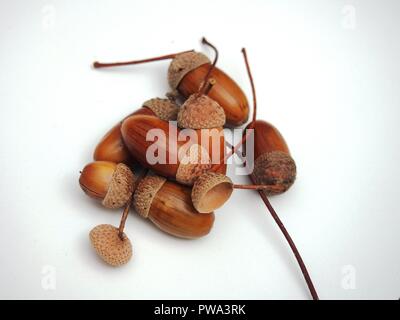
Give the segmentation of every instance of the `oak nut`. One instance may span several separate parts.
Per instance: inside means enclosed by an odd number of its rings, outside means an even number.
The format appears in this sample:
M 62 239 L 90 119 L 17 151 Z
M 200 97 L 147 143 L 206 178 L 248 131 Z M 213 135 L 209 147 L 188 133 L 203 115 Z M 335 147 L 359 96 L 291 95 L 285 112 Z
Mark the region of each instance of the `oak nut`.
M 203 54 L 199 52 L 185 52 L 175 56 L 170 65 L 168 71 L 168 81 L 171 88 L 178 91 L 183 97 L 188 98 L 193 94 L 197 93 L 211 66 L 211 61 Z M 247 121 L 249 114 L 249 108 L 246 96 L 236 82 L 220 69 L 216 67 L 211 71 L 210 77 L 216 80 L 216 84 L 208 94 L 210 98 L 218 103 L 223 109 L 226 115 L 227 125 L 235 127 L 243 124 Z
M 134 115 L 124 120 L 121 129 L 122 136 L 125 144 L 130 152 L 141 165 L 152 170 L 158 174 L 168 178 L 173 179 L 185 185 L 192 185 L 197 177 L 211 168 L 211 161 L 209 151 L 198 143 L 198 138 L 195 137 L 197 141 L 192 143 L 178 139 L 179 135 L 179 129 L 172 123 L 167 122 L 153 116 L 143 115 Z M 154 141 L 148 138 L 154 134 Z
M 225 113 L 223 109 L 220 105 L 205 94 L 197 94 L 197 93 L 190 96 L 181 107 L 177 119 L 177 123 L 180 128 L 198 130 L 197 135 L 201 145 L 208 149 L 212 164 L 220 164 L 220 162 L 224 160 L 225 152 L 225 141 L 223 127 L 225 123 L 226 119 Z M 226 163 L 222 163 L 217 172 L 225 174 L 227 167 Z
M 251 175 L 254 183 L 268 186 L 268 188 L 263 191 L 268 195 L 275 195 L 280 194 L 288 190 L 293 184 L 296 178 L 296 164 L 290 154 L 289 149 L 281 133 L 271 124 L 265 121 L 257 120 L 254 124 L 254 169 Z
M 85 166 L 81 172 L 79 183 L 84 192 L 89 196 L 93 198 L 101 201 L 102 205 L 108 208 L 119 208 L 124 206 L 131 196 L 133 191 L 134 175 L 132 171 L 123 163 L 118 164 L 106 161 L 95 161 Z
M 98 255 L 102 259 L 108 264 L 112 266 L 120 266 L 127 263 L 131 259 L 132 255 L 132 246 L 130 241 L 128 237 L 123 233 L 120 237 L 118 228 L 108 224 L 103 224 L 97 226 L 90 231 L 89 237 L 93 247 Z
M 93 157 L 95 161 L 110 161 L 112 162 L 129 164 L 136 160 L 130 154 L 123 141 L 121 134 L 121 127 L 122 121 L 121 121 L 111 129 L 110 129 L 97 145 L 95 149 Z M 180 107 L 174 102 L 169 99 L 154 98 L 144 102 L 141 108 L 140 108 L 128 116 L 140 114 L 152 115 L 166 121 L 175 121 Z
M 147 218 L 163 231 L 177 237 L 190 239 L 197 238 L 207 235 L 210 231 L 214 222 L 214 214 L 211 212 L 206 214 L 198 213 L 193 206 L 191 199 L 191 189 L 185 186 L 166 179 L 165 178 L 150 172 L 139 183 L 133 195 L 133 206 L 137 213 L 144 218 Z

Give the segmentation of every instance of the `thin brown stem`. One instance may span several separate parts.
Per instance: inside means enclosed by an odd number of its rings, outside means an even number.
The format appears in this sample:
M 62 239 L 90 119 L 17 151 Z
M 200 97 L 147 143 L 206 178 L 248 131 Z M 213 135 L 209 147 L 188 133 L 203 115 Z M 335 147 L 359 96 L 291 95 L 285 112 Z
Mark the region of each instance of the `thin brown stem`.
M 217 48 L 209 42 L 207 40 L 204 36 L 202 39 L 202 43 L 207 45 L 211 47 L 214 51 L 215 53 L 215 57 L 213 62 L 209 68 L 209 69 L 204 79 L 203 85 L 201 87 L 199 91 L 199 95 L 206 94 L 205 91 L 207 87 L 208 82 L 211 74 L 218 60 L 219 54 Z
M 148 171 L 148 169 L 146 169 L 141 171 L 137 178 L 135 179 L 132 190 L 132 194 L 126 204 L 123 212 L 118 230 L 118 234 L 121 240 L 123 240 L 123 233 L 125 226 L 126 221 L 132 204 L 132 199 L 136 189 L 138 186 L 140 182 L 146 175 Z
M 250 79 L 251 86 L 253 99 L 253 114 L 252 121 L 249 127 L 249 128 L 253 128 L 255 124 L 257 113 L 257 107 L 256 92 L 254 82 L 249 64 L 247 56 L 247 53 L 245 48 L 242 48 L 242 52 L 243 54 L 246 67 L 249 79 Z
M 238 150 L 240 147 L 247 139 L 253 131 L 253 129 L 249 130 L 250 129 L 246 129 L 246 133 L 245 136 L 242 137 L 241 141 L 232 148 L 231 149 L 219 163 L 213 165 L 210 170 L 216 172 L 223 164 L 227 162 L 227 161 L 233 154 L 238 152 Z
M 271 187 L 268 185 L 247 185 L 237 184 L 233 184 L 233 188 L 236 189 L 254 190 L 263 190 L 268 189 Z
M 211 90 L 216 83 L 216 80 L 214 78 L 210 78 L 208 81 L 208 83 L 204 91 L 204 95 L 208 95 Z
M 131 207 L 132 201 L 132 197 L 130 197 L 126 204 L 123 212 L 118 230 L 118 236 L 119 236 L 122 241 L 123 239 L 123 233 L 125 226 L 126 221 Z
M 97 61 L 93 63 L 93 67 L 95 68 L 114 67 L 119 66 L 132 65 L 144 63 L 157 61 L 175 58 L 177 55 L 190 52 L 192 52 L 195 50 L 189 50 L 176 53 L 146 59 L 129 61 L 123 62 L 105 63 L 97 62 Z
M 242 51 L 247 71 L 249 79 L 251 84 L 253 99 L 253 116 L 252 120 L 250 124 L 247 128 L 246 133 L 241 140 L 224 158 L 220 163 L 213 165 L 214 166 L 210 169 L 215 172 L 216 171 L 235 153 L 237 153 L 237 150 L 245 143 L 247 139 L 253 131 L 254 130 L 248 130 L 254 128 L 256 119 L 257 111 L 257 107 L 256 92 L 254 83 L 249 64 L 247 56 L 246 49 L 242 47 Z
M 269 201 L 268 198 L 264 192 L 259 190 L 259 193 L 268 210 L 280 229 L 288 243 L 299 265 L 308 287 L 312 297 L 315 300 L 319 300 L 319 298 L 310 276 L 303 260 L 295 244 L 287 230 Z

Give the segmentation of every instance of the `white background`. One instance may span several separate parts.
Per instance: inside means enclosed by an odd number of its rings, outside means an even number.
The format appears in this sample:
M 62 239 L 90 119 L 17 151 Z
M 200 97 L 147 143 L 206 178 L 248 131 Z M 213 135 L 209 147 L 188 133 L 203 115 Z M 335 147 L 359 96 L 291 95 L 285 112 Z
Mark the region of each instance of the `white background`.
M 166 78 L 168 62 L 100 71 L 91 70 L 93 60 L 107 61 L 142 58 L 195 48 L 211 55 L 211 51 L 199 44 L 203 34 L 220 49 L 219 67 L 228 72 L 243 88 L 251 101 L 250 88 L 240 49 L 246 46 L 257 87 L 260 117 L 274 123 L 285 136 L 298 166 L 298 178 L 291 191 L 270 199 L 299 247 L 322 299 L 396 299 L 400 298 L 399 209 L 400 144 L 399 140 L 400 98 L 400 5 L 398 1 L 281 1 L 120 1 L 10 1 L 0 0 L 0 169 L 0 253 L 0 298 L 67 298 L 192 299 L 309 299 L 309 294 L 296 262 L 283 237 L 256 193 L 249 191 L 236 191 L 228 203 L 217 212 L 215 225 L 209 237 L 191 241 L 176 239 L 161 232 L 149 222 L 131 214 L 125 230 L 134 244 L 134 259 L 125 267 L 114 269 L 102 263 L 91 248 L 87 232 L 100 223 L 119 224 L 120 210 L 111 213 L 84 195 L 78 184 L 79 170 L 91 160 L 93 150 L 99 139 L 112 125 L 151 97 L 162 96 L 168 89 Z M 56 289 L 41 286 L 51 270 L 55 271 Z M 235 177 L 235 182 L 247 182 L 245 177 Z

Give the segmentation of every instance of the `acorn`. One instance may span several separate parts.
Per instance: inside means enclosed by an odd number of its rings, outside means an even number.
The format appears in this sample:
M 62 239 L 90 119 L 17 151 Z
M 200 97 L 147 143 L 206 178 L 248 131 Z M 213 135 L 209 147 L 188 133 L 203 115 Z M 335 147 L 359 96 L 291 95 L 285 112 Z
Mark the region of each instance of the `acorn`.
M 209 97 L 209 95 L 216 83 L 215 79 L 209 77 L 214 69 L 218 59 L 218 53 L 203 82 L 203 83 L 198 92 L 191 95 L 188 98 L 181 107 L 177 117 L 177 123 L 180 128 L 197 130 L 197 136 L 200 137 L 200 145 L 209 147 L 205 148 L 211 151 L 209 153 L 212 157 L 211 162 L 214 163 L 220 164 L 224 158 L 225 154 L 225 141 L 223 127 L 226 121 L 226 116 L 223 108 L 214 100 Z M 217 172 L 225 174 L 227 167 L 225 160 L 223 163 L 218 167 Z
M 148 59 L 124 62 L 110 63 L 102 63 L 96 62 L 93 64 L 94 68 L 98 68 L 136 64 L 167 59 L 173 59 L 168 69 L 168 82 L 172 90 L 178 93 L 186 99 L 193 94 L 198 92 L 200 87 L 210 68 L 211 63 L 207 56 L 199 52 L 195 52 L 192 50 Z M 247 122 L 249 114 L 249 108 L 247 98 L 236 82 L 220 69 L 216 67 L 212 71 L 210 75 L 216 82 L 215 86 L 209 95 L 211 99 L 215 100 L 224 110 L 226 115 L 226 125 L 236 127 L 242 125 Z M 210 46 L 216 51 L 215 47 L 203 37 L 202 42 Z
M 100 258 L 110 265 L 115 266 L 120 266 L 127 263 L 131 259 L 132 255 L 132 246 L 130 241 L 128 237 L 123 232 L 122 237 L 119 233 L 119 229 L 111 225 L 107 224 L 102 224 L 97 226 L 91 230 L 89 235 L 92 245 L 96 251 Z
M 210 231 L 214 222 L 214 215 L 212 212 L 206 214 L 198 213 L 193 206 L 191 199 L 191 189 L 187 187 L 168 180 L 151 172 L 149 172 L 139 183 L 133 195 L 133 206 L 137 213 L 144 218 L 147 218 L 163 231 L 177 237 L 193 239 L 207 235 Z
M 253 125 L 254 131 L 254 169 L 251 175 L 254 183 L 261 184 L 269 187 L 263 191 L 268 195 L 275 195 L 280 194 L 288 190 L 293 184 L 296 178 L 296 164 L 290 154 L 289 149 L 281 133 L 271 124 L 262 120 L 256 120 Z
M 132 171 L 126 165 L 121 163 L 119 164 L 107 161 L 95 161 L 85 166 L 81 172 L 79 183 L 84 192 L 89 196 L 97 200 L 101 200 L 101 204 L 105 207 L 114 209 L 124 206 L 131 196 L 133 191 L 134 175 Z
M 175 125 L 162 120 L 153 116 L 143 115 L 134 115 L 124 120 L 121 127 L 122 138 L 125 144 L 132 155 L 141 165 L 152 170 L 160 175 L 177 181 L 186 185 L 192 185 L 197 177 L 211 168 L 211 158 L 208 150 L 198 143 L 191 143 L 184 141 L 178 140 L 179 130 Z M 157 161 L 153 163 L 150 161 L 148 153 L 152 156 L 151 151 L 152 149 L 158 156 L 163 155 L 163 161 Z M 154 142 L 147 139 L 150 132 L 160 133 L 162 135 Z
M 95 161 L 109 161 L 117 163 L 121 163 L 130 164 L 134 163 L 134 159 L 131 156 L 122 139 L 121 132 L 120 132 L 122 121 L 121 121 L 113 127 L 101 140 L 95 149 L 93 157 Z M 142 107 L 129 115 L 129 116 L 137 114 L 143 114 L 155 116 L 166 121 L 175 121 L 180 107 L 174 102 L 169 99 L 154 98 L 143 103 Z

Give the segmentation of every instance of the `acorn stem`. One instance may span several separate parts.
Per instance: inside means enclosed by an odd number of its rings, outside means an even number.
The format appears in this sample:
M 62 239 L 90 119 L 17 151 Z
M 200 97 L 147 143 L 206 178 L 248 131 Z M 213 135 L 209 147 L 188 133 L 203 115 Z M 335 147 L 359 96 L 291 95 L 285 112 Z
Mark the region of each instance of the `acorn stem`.
M 255 124 L 257 113 L 257 107 L 256 92 L 254 82 L 250 68 L 247 56 L 247 53 L 245 48 L 242 48 L 242 52 L 243 54 L 246 67 L 249 79 L 250 79 L 251 86 L 253 99 L 253 114 L 252 121 L 249 127 L 249 128 L 253 128 Z
M 246 49 L 242 47 L 242 51 L 247 71 L 250 81 L 252 89 L 253 101 L 253 116 L 252 120 L 250 124 L 246 130 L 247 131 L 246 133 L 241 140 L 224 158 L 219 164 L 216 164 L 210 169 L 215 172 L 216 171 L 235 153 L 237 153 L 237 151 L 245 142 L 252 132 L 253 131 L 248 129 L 253 129 L 255 125 L 256 118 L 257 112 L 257 104 L 255 87 L 253 79 L 249 65 L 247 56 Z
M 236 189 L 254 190 L 263 190 L 268 189 L 271 187 L 268 185 L 254 185 L 256 184 L 251 185 L 233 184 L 233 188 Z
M 122 62 L 106 63 L 102 63 L 97 61 L 93 63 L 93 67 L 95 68 L 114 67 L 119 66 L 132 65 L 144 63 L 157 61 L 169 59 L 174 59 L 176 56 L 185 53 L 192 52 L 195 50 L 186 50 L 188 51 L 184 51 L 176 53 L 145 59 Z
M 313 300 L 319 300 L 319 298 L 310 276 L 308 272 L 304 262 L 295 244 L 287 230 L 274 209 L 270 203 L 265 193 L 260 190 L 259 189 L 259 193 L 262 199 L 269 211 L 271 215 L 277 224 L 287 241 L 299 265 L 305 279 L 307 285 L 312 296 Z
M 130 209 L 132 201 L 132 195 L 127 202 L 124 209 L 121 219 L 120 224 L 118 230 L 118 236 L 119 236 L 122 241 L 123 239 L 123 232 L 125 227 L 125 223 L 127 219 Z
M 131 197 L 130 197 L 125 206 L 120 222 L 118 235 L 122 241 L 123 239 L 123 233 L 125 226 L 125 225 L 131 206 L 134 193 L 140 182 L 146 175 L 148 171 L 148 169 L 146 169 L 142 171 L 141 172 L 135 180 L 134 183 Z
M 208 87 L 208 83 L 211 73 L 215 67 L 216 64 L 218 60 L 219 54 L 219 53 L 216 47 L 212 44 L 204 37 L 202 39 L 202 43 L 207 45 L 211 47 L 214 51 L 215 53 L 215 57 L 213 62 L 209 68 L 209 69 L 204 79 L 203 85 L 201 87 L 199 91 L 199 95 L 207 94 L 206 93 L 206 91 Z
M 216 80 L 214 78 L 210 78 L 208 81 L 207 85 L 204 91 L 204 95 L 208 95 L 211 90 L 216 83 Z
M 239 143 L 238 143 L 232 148 L 231 149 L 220 162 L 220 163 L 215 164 L 211 167 L 210 171 L 212 171 L 216 172 L 223 164 L 227 162 L 227 161 L 234 153 L 238 153 L 238 150 L 240 147 L 247 139 L 253 131 L 254 130 L 249 131 L 251 130 L 246 129 L 246 133 L 243 137 Z

